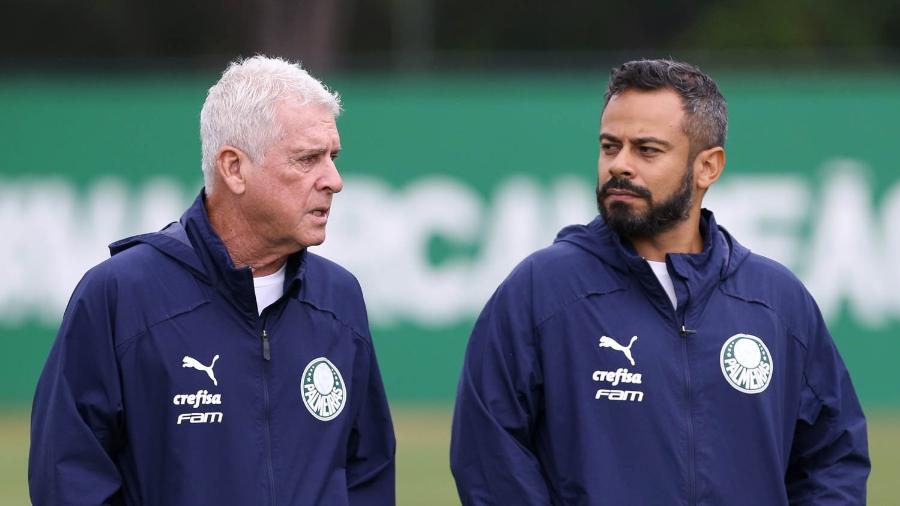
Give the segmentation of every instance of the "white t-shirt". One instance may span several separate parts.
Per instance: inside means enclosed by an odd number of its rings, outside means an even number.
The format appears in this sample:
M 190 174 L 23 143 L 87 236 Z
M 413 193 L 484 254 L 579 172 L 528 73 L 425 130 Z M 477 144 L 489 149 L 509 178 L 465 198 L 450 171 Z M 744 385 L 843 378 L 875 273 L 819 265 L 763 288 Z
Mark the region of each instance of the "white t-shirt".
M 668 271 L 666 262 L 651 261 L 647 259 L 647 261 L 672 303 L 673 307 L 677 309 L 677 302 L 674 285 L 670 275 Z
M 272 274 L 253 278 L 255 293 L 259 315 L 267 307 L 277 301 L 283 294 L 286 266 L 286 261 L 279 270 Z

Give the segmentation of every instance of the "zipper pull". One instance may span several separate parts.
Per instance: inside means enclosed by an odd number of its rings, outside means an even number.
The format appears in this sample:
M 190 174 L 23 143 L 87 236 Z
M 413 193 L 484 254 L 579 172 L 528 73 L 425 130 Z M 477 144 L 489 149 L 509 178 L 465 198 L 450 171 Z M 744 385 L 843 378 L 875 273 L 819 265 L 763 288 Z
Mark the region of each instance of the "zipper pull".
M 680 333 L 682 337 L 687 337 L 688 335 L 695 334 L 697 330 L 693 330 L 687 329 L 685 325 L 683 324 L 680 329 Z
M 269 361 L 271 360 L 271 356 L 270 345 L 267 332 L 264 328 L 261 335 L 262 341 L 262 351 L 264 360 Z

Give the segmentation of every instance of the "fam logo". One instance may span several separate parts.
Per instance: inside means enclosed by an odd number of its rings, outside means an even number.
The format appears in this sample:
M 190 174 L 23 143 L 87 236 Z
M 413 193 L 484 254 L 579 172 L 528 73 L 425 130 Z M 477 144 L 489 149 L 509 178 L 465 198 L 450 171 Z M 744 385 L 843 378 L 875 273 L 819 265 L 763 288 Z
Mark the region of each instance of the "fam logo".
M 346 403 L 347 394 L 344 382 L 339 370 L 326 357 L 320 357 L 311 361 L 304 370 L 302 377 L 301 393 L 305 406 L 314 417 L 323 421 L 329 421 L 338 416 Z
M 720 355 L 720 363 L 722 372 L 729 384 L 738 391 L 750 394 L 762 393 L 769 385 L 773 372 L 773 363 L 770 352 L 762 340 L 755 336 L 744 334 L 736 334 L 728 339 L 723 345 Z

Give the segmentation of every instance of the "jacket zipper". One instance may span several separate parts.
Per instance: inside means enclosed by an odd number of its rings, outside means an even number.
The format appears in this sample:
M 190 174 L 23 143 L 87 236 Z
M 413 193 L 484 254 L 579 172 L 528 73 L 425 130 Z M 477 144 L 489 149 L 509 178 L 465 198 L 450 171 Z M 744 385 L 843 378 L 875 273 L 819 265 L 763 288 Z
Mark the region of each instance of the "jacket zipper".
M 263 328 L 261 337 L 262 341 L 262 353 L 264 361 L 271 361 L 271 353 L 269 340 L 267 330 Z
M 695 451 L 694 432 L 692 410 L 692 399 L 691 378 L 688 363 L 688 353 L 687 349 L 688 343 L 688 337 L 693 331 L 687 330 L 683 324 L 681 331 L 682 351 L 682 355 L 684 366 L 684 379 L 686 387 L 687 401 L 688 441 L 688 470 L 689 492 L 689 505 L 695 504 L 695 472 L 694 465 Z
M 688 338 L 697 331 L 686 327 L 687 302 L 691 300 L 690 284 L 684 283 L 688 293 L 685 301 L 679 301 L 679 306 L 673 309 L 674 319 L 673 323 L 678 323 L 680 314 L 681 327 L 677 330 L 681 339 L 683 368 L 683 374 L 685 386 L 687 406 L 688 458 L 688 504 L 692 506 L 696 505 L 695 442 L 692 406 L 693 400 L 690 371 L 688 361 Z
M 271 353 L 268 334 L 265 325 L 266 321 L 264 318 L 263 323 L 263 328 L 261 334 L 263 362 L 263 375 L 264 413 L 265 417 L 264 424 L 265 448 L 267 469 L 269 480 L 270 497 L 272 506 L 276 506 L 275 484 L 274 477 L 270 428 L 270 404 L 267 380 L 269 365 L 271 358 Z
M 696 330 L 688 329 L 686 325 L 686 306 L 682 311 L 681 326 L 679 333 L 682 343 L 682 352 L 684 379 L 686 391 L 687 409 L 688 449 L 688 475 L 689 497 L 688 504 L 692 506 L 696 503 L 695 449 L 693 415 L 692 409 L 693 399 L 690 369 L 688 361 L 688 340 L 690 336 L 696 333 Z M 688 286 L 688 301 L 690 298 L 690 290 Z M 676 312 L 676 322 L 677 320 L 677 310 Z

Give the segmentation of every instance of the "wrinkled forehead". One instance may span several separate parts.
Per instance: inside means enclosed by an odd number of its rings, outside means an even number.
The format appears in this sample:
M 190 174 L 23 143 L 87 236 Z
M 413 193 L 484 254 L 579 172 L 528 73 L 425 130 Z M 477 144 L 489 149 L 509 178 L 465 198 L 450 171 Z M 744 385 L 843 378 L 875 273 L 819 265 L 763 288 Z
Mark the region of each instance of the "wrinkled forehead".
M 275 127 L 279 129 L 282 135 L 291 136 L 295 135 L 318 136 L 338 136 L 336 119 L 330 108 L 326 105 L 313 103 L 304 103 L 298 100 L 285 100 L 276 103 L 274 118 Z
M 341 143 L 334 115 L 329 107 L 319 104 L 305 104 L 299 101 L 288 101 L 277 105 L 275 118 L 276 136 L 273 140 L 274 144 L 270 145 L 269 149 L 281 152 L 295 153 L 312 151 L 323 152 L 335 152 L 341 150 Z
M 684 131 L 685 112 L 681 98 L 675 91 L 668 89 L 652 90 L 652 91 L 629 89 L 612 96 L 603 111 L 600 126 L 601 133 L 618 137 L 651 136 L 666 138 L 686 137 Z

